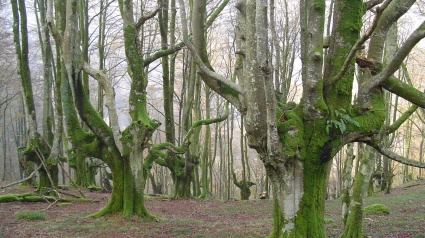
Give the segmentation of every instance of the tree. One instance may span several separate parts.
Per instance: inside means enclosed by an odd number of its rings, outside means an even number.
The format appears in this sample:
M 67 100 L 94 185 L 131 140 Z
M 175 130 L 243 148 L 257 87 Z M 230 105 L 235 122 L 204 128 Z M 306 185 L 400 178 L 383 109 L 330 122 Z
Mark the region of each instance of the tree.
M 41 25 L 40 40 L 42 43 L 42 49 L 44 69 L 44 78 L 45 82 L 44 93 L 44 104 L 42 134 L 41 136 L 37 130 L 37 120 L 34 99 L 34 94 L 32 86 L 30 69 L 29 64 L 29 55 L 27 21 L 27 17 L 25 1 L 18 0 L 11 1 L 13 16 L 13 31 L 18 72 L 19 76 L 24 100 L 26 121 L 28 132 L 28 141 L 26 149 L 23 153 L 24 159 L 23 164 L 31 162 L 35 163 L 41 167 L 39 171 L 40 176 L 39 180 L 38 189 L 42 193 L 44 188 L 55 188 L 58 183 L 58 167 L 57 165 L 59 153 L 59 147 L 61 136 L 61 123 L 56 129 L 57 134 L 53 138 L 52 127 L 52 109 L 49 105 L 51 97 L 51 50 L 48 38 L 48 30 L 44 20 Z M 40 1 L 40 12 L 44 15 L 44 1 Z M 61 118 L 57 106 L 56 111 L 58 118 Z
M 176 52 L 182 48 L 182 44 L 177 44 L 150 54 L 143 52 L 140 35 L 145 22 L 155 17 L 163 5 L 161 1 L 157 8 L 150 12 L 140 16 L 137 21 L 134 19 L 133 2 L 120 0 L 118 4 L 123 24 L 123 35 L 128 74 L 130 81 L 129 103 L 131 123 L 121 132 L 119 126 L 115 101 L 115 91 L 105 73 L 92 67 L 84 58 L 84 45 L 78 32 L 81 25 L 79 14 L 81 5 L 78 0 L 60 1 L 55 2 L 55 11 L 56 21 L 53 17 L 53 1 L 49 0 L 47 20 L 49 27 L 62 56 L 61 69 L 62 101 L 68 138 L 73 146 L 88 156 L 100 159 L 106 163 L 111 170 L 114 184 L 111 197 L 107 206 L 91 216 L 100 216 L 110 213 L 119 212 L 126 216 L 136 215 L 144 217 L 152 217 L 145 207 L 143 198 L 146 179 L 153 162 L 158 159 L 163 159 L 168 156 L 163 151 L 182 154 L 187 151 L 191 137 L 196 127 L 224 120 L 227 116 L 206 120 L 199 120 L 190 127 L 184 139 L 179 147 L 169 142 L 152 145 L 150 142 L 152 135 L 160 125 L 158 121 L 150 118 L 147 109 L 147 92 L 148 76 L 145 68 L 154 61 L 162 57 Z M 99 82 L 105 94 L 105 105 L 108 109 L 109 126 L 95 109 L 89 100 L 83 72 L 88 74 Z M 89 130 L 85 130 L 80 126 L 79 117 Z M 149 150 L 145 157 L 144 151 L 148 148 Z
M 238 59 L 243 61 L 242 67 L 236 68 L 239 83 L 235 84 L 212 71 L 207 65 L 208 58 L 205 54 L 205 38 L 203 38 L 203 19 L 196 13 L 197 9 L 205 9 L 206 1 L 195 1 L 203 7 L 195 8 L 192 17 L 192 42 L 189 38 L 184 0 L 179 0 L 183 34 L 185 43 L 198 65 L 199 73 L 207 84 L 241 111 L 246 119 L 245 124 L 249 146 L 257 151 L 265 166 L 273 187 L 274 211 L 274 222 L 270 237 L 325 237 L 323 221 L 326 180 L 330 161 L 343 146 L 352 142 L 366 143 L 389 158 L 408 164 L 423 167 L 422 163 L 406 159 L 383 146 L 382 137 L 387 133 L 379 133 L 384 125 L 386 113 L 383 88 L 408 100 L 421 107 L 425 106 L 425 94 L 392 76 L 412 49 L 425 35 L 425 22 L 412 33 L 387 65 L 382 65 L 385 37 L 389 27 L 410 9 L 415 1 L 376 1 L 364 2 L 360 0 L 353 1 L 341 0 L 334 3 L 331 34 L 328 52 L 325 59 L 323 55 L 326 1 L 300 0 L 301 53 L 303 94 L 299 104 L 289 103 L 283 104 L 275 99 L 273 83 L 270 77 L 268 47 L 267 0 L 241 0 L 236 3 L 237 15 L 236 36 Z M 363 14 L 374 9 L 375 17 L 372 25 L 361 35 Z M 361 69 L 361 77 L 357 78 L 359 84 L 356 101 L 352 102 L 356 62 Z M 356 57 L 356 53 L 361 47 L 370 38 L 367 55 Z M 361 207 L 361 203 L 351 205 Z
M 241 200 L 249 200 L 251 193 L 250 187 L 257 184 L 250 181 L 251 179 L 250 166 L 248 162 L 248 157 L 246 152 L 247 148 L 245 148 L 245 137 L 243 134 L 243 117 L 241 117 L 241 133 L 240 137 L 241 157 L 241 161 L 242 169 L 241 173 L 242 177 L 240 181 L 237 181 L 236 175 L 232 168 L 233 173 L 232 174 L 233 182 L 240 190 Z
M 61 71 L 62 78 L 61 82 L 65 120 L 68 136 L 73 146 L 83 151 L 86 155 L 101 159 L 111 168 L 114 184 L 112 194 L 108 204 L 92 216 L 100 216 L 108 213 L 121 212 L 125 217 L 135 214 L 141 216 L 150 216 L 144 205 L 143 198 L 144 179 L 141 158 L 144 147 L 154 130 L 159 126 L 158 122 L 150 120 L 146 110 L 145 100 L 146 96 L 146 79 L 143 74 L 142 63 L 137 53 L 135 38 L 136 26 L 132 17 L 132 6 L 123 8 L 123 1 L 120 2 L 120 8 L 123 12 L 126 49 L 130 70 L 137 79 L 133 80 L 130 101 L 132 109 L 131 114 L 134 121 L 120 136 L 118 121 L 114 99 L 115 93 L 104 73 L 91 67 L 82 58 L 82 49 L 78 31 L 78 25 L 79 5 L 76 0 L 69 1 L 56 1 L 55 8 L 57 28 L 53 16 L 53 1 L 48 2 L 48 17 L 47 21 L 63 59 Z M 91 104 L 87 96 L 83 82 L 82 74 L 83 70 L 99 81 L 105 93 L 105 104 L 108 108 L 109 117 L 111 128 L 106 124 Z M 89 132 L 84 131 L 79 124 L 77 113 L 90 130 Z M 135 93 L 141 95 L 140 98 L 135 99 Z M 125 9 L 129 10 L 126 14 Z

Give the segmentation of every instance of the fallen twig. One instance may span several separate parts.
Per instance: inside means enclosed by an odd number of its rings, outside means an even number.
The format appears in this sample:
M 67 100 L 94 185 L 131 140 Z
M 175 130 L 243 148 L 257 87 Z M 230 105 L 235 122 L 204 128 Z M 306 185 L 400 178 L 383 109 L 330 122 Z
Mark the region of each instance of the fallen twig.
M 41 163 L 29 176 L 21 180 L 14 182 L 11 183 L 0 187 L 0 189 L 2 189 L 18 184 L 22 183 L 32 178 L 41 167 L 42 165 Z

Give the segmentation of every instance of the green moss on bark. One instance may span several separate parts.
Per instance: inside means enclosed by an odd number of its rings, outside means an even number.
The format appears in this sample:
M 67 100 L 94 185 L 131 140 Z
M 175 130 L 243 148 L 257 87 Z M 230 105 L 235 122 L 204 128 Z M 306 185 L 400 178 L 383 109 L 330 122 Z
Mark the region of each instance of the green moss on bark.
M 278 118 L 277 125 L 278 133 L 280 137 L 280 141 L 283 145 L 282 148 L 283 154 L 287 155 L 291 157 L 297 154 L 302 158 L 305 153 L 305 147 L 303 146 L 304 142 L 304 125 L 302 119 L 303 118 L 298 115 L 302 115 L 302 111 L 301 107 L 297 107 L 292 110 L 288 110 L 284 112 L 279 108 L 277 110 L 277 114 Z
M 347 130 L 354 131 L 366 133 L 375 133 L 383 125 L 386 116 L 385 101 L 381 90 L 375 89 L 370 98 L 371 107 L 365 111 L 355 108 L 352 110 L 357 114 L 361 114 L 352 118 L 359 123 L 359 127 L 351 125 L 348 125 Z
M 326 186 L 327 170 L 327 163 L 316 163 L 317 159 L 310 157 L 303 162 L 304 168 L 303 178 L 304 192 L 295 221 L 295 228 L 289 237 L 318 237 L 316 238 L 326 237 L 324 230 L 324 210 Z
M 130 161 L 125 156 L 121 159 L 115 159 L 114 164 L 111 168 L 113 176 L 113 180 L 114 184 L 112 193 L 110 199 L 108 203 L 104 208 L 97 212 L 93 214 L 89 215 L 89 217 L 99 217 L 107 214 L 116 213 L 120 212 L 123 216 L 128 217 L 134 215 L 141 217 L 155 218 L 155 216 L 151 215 L 147 210 L 144 204 L 143 191 L 136 189 L 135 179 L 131 170 L 130 165 Z
M 340 71 L 349 52 L 359 38 L 362 25 L 362 17 L 364 13 L 364 5 L 362 0 L 356 0 L 354 1 L 338 1 L 335 7 L 335 11 L 341 14 L 336 16 L 337 18 L 334 23 L 334 35 L 336 36 L 334 40 L 337 46 L 331 49 L 327 62 L 325 77 L 330 79 L 336 76 Z M 327 103 L 331 111 L 341 107 L 346 109 L 350 107 L 352 98 L 352 87 L 354 78 L 355 60 L 354 58 L 350 61 L 350 65 L 347 72 L 342 77 L 342 78 L 334 84 L 330 90 L 328 87 L 325 95 Z

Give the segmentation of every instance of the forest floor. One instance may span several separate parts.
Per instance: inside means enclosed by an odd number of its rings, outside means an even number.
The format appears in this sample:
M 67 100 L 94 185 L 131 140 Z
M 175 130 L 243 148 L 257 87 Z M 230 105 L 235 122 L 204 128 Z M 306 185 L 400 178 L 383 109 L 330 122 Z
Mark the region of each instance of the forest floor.
M 160 218 L 160 220 L 141 219 L 136 217 L 123 218 L 116 214 L 98 218 L 84 218 L 90 214 L 97 211 L 107 203 L 110 194 L 85 190 L 86 196 L 97 202 L 75 202 L 71 204 L 56 204 L 43 212 L 45 220 L 33 220 L 17 219 L 17 214 L 21 211 L 34 211 L 46 209 L 49 204 L 40 202 L 36 203 L 14 202 L 0 204 L 0 237 L 135 237 L 256 237 L 264 237 L 269 233 L 272 226 L 272 200 L 232 201 L 226 202 L 214 199 L 201 200 L 197 199 L 182 199 L 174 200 L 159 196 L 147 196 L 146 205 L 149 211 Z M 397 188 L 393 189 L 391 194 L 387 195 L 380 193 L 366 199 L 365 204 L 383 203 L 390 208 L 390 215 L 366 215 L 363 224 L 365 237 L 395 237 L 399 238 L 410 237 L 424 237 L 425 233 L 425 181 L 419 180 Z M 326 201 L 326 209 L 325 224 L 328 237 L 337 237 L 342 233 L 343 227 L 341 217 L 341 204 L 340 199 Z M 0 190 L 0 194 L 31 192 L 33 188 L 15 186 Z M 76 190 L 70 188 L 67 193 L 78 194 Z M 0 186 L 7 183 L 0 181 Z

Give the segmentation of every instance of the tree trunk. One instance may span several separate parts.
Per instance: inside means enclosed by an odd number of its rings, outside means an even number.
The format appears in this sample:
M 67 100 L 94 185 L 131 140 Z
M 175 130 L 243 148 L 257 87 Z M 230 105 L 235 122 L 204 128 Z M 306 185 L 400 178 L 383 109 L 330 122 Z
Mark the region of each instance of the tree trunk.
M 86 161 L 86 156 L 82 151 L 78 149 L 74 151 L 75 155 L 75 166 L 73 167 L 75 170 L 75 175 L 76 177 L 75 182 L 78 186 L 87 187 L 88 187 L 95 184 L 90 183 L 90 166 L 87 160 Z
M 43 120 L 47 123 L 44 124 L 43 132 L 45 132 L 44 139 L 37 131 L 37 124 L 36 113 L 33 94 L 29 64 L 29 59 L 27 21 L 25 1 L 20 0 L 18 1 L 11 1 L 14 23 L 13 28 L 15 47 L 18 65 L 18 72 L 21 82 L 22 93 L 24 97 L 25 111 L 29 139 L 28 142 L 27 147 L 23 153 L 24 159 L 38 164 L 43 163 L 44 173 L 40 172 L 40 180 L 44 184 L 39 184 L 38 189 L 45 187 L 51 188 L 57 185 L 57 173 L 58 171 L 54 159 L 48 159 L 51 151 L 51 144 L 52 140 L 51 125 L 47 122 L 51 121 L 51 116 L 47 106 L 47 104 Z M 44 45 L 43 51 L 46 81 L 45 96 L 44 100 L 49 100 L 51 86 L 50 77 L 50 69 L 51 57 L 49 49 L 49 44 Z M 48 176 L 46 175 L 51 172 L 56 174 L 52 174 L 54 179 L 50 182 Z M 48 33 L 45 27 L 42 36 L 45 37 Z M 49 39 L 43 39 L 46 41 Z
M 350 208 L 351 198 L 350 193 L 352 185 L 352 175 L 353 163 L 355 158 L 353 150 L 353 143 L 351 143 L 347 145 L 347 157 L 344 164 L 344 173 L 342 177 L 344 178 L 342 193 L 341 197 L 342 205 L 342 211 L 343 223 L 346 224 L 346 223 Z
M 272 192 L 274 201 L 273 216 L 273 226 L 272 231 L 269 237 L 326 237 L 324 231 L 324 207 L 326 187 L 327 167 L 326 163 L 319 165 L 311 163 L 302 163 L 298 161 L 294 161 L 285 165 L 279 165 L 279 169 L 269 166 L 266 167 L 272 186 Z
M 350 211 L 348 215 L 344 230 L 344 232 L 341 237 L 359 238 L 363 238 L 362 228 L 363 220 L 363 200 L 368 190 L 369 184 L 370 179 L 373 171 L 373 167 L 375 163 L 375 157 L 370 149 L 362 148 L 359 155 L 360 165 L 359 172 L 355 175 L 352 194 L 352 201 L 350 205 Z
M 111 196 L 107 204 L 104 208 L 89 216 L 97 217 L 112 213 L 122 213 L 123 216 L 128 217 L 134 215 L 142 217 L 153 217 L 147 210 L 144 204 L 143 191 L 144 187 L 144 183 L 141 183 L 140 179 L 134 176 L 130 165 L 130 159 L 123 158 L 125 159 L 121 160 L 115 160 L 114 166 L 111 170 L 113 175 L 113 181 L 114 183 Z

